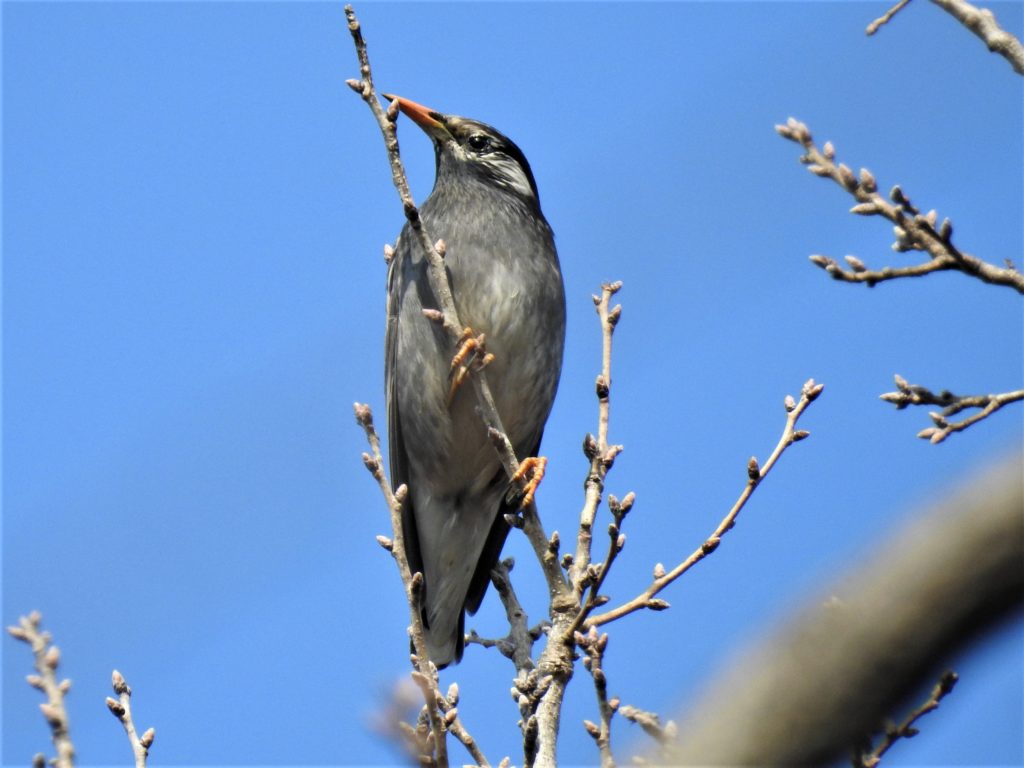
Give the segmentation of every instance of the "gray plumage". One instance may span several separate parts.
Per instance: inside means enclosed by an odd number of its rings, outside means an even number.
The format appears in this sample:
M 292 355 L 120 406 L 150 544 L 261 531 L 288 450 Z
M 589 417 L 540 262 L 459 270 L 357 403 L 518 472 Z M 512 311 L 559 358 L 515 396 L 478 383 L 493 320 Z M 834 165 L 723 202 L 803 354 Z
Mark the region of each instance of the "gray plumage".
M 392 483 L 410 488 L 403 522 L 407 553 L 412 570 L 424 573 L 424 614 L 430 658 L 440 667 L 462 658 L 465 611 L 477 611 L 508 531 L 503 514 L 515 510 L 505 502 L 509 484 L 477 411 L 472 384 L 467 381 L 448 404 L 451 362 L 455 349 L 440 327 L 423 316 L 422 308 L 438 308 L 430 288 L 424 255 L 407 224 L 398 240 L 389 268 L 386 346 L 386 382 Z M 495 129 L 476 121 L 440 114 L 401 98 L 400 108 L 429 134 L 435 146 L 437 174 L 434 189 L 419 211 L 430 237 L 443 239 L 453 296 L 461 322 L 487 337 L 487 350 L 496 356 L 485 372 L 507 434 L 520 459 L 537 454 L 560 374 L 565 332 L 564 289 L 551 229 L 542 215 L 531 169 L 519 148 Z

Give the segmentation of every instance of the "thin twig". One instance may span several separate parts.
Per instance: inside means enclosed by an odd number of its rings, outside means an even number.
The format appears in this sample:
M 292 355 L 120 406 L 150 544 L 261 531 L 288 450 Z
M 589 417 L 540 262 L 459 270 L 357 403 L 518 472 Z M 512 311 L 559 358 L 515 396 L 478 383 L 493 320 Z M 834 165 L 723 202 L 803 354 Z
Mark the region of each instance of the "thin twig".
M 871 22 L 866 29 L 866 33 L 869 37 L 874 34 L 883 26 L 887 23 L 904 7 L 909 4 L 910 0 L 900 0 L 880 17 Z
M 549 545 L 550 540 L 543 528 L 534 502 L 521 510 L 522 529 L 535 553 L 541 566 L 548 587 L 551 613 L 563 612 L 575 606 L 576 602 L 562 573 L 557 556 L 551 553 Z
M 137 733 L 132 716 L 130 700 L 132 693 L 124 678 L 119 671 L 112 671 L 112 688 L 119 698 L 106 697 L 106 704 L 111 713 L 120 721 L 126 732 L 132 749 L 136 768 L 145 768 L 148 756 L 148 751 L 155 738 L 155 729 L 151 727 L 144 732 L 141 737 Z
M 985 43 L 989 50 L 1004 57 L 1018 74 L 1024 75 L 1024 47 L 1016 37 L 999 26 L 992 12 L 987 9 L 980 9 L 964 0 L 933 0 L 931 1 L 952 15 L 962 24 Z
M 416 727 L 405 721 L 410 711 L 418 707 L 421 713 L 424 708 L 421 691 L 410 679 L 400 679 L 395 685 L 380 710 L 374 713 L 371 726 L 376 733 L 402 746 L 407 757 L 417 765 L 422 754 L 429 754 L 430 750 L 421 743 L 421 738 Z
M 641 726 L 645 733 L 655 740 L 658 744 L 663 746 L 671 742 L 675 737 L 677 730 L 675 723 L 670 720 L 663 726 L 658 715 L 652 712 L 646 711 L 630 705 L 621 705 L 618 711 L 624 718 Z
M 608 504 L 615 521 L 608 525 L 608 549 L 604 561 L 596 565 L 591 565 L 586 576 L 589 586 L 586 599 L 574 623 L 574 629 L 580 627 L 594 609 L 608 603 L 608 597 L 599 593 L 617 556 L 624 548 L 626 537 L 620 530 L 621 523 L 626 514 L 632 506 L 635 498 L 632 491 L 621 501 L 609 493 Z
M 930 411 L 929 415 L 935 426 L 920 431 L 917 436 L 936 444 L 943 441 L 952 433 L 962 431 L 990 416 L 1004 406 L 1014 402 L 1024 401 L 1024 389 L 998 394 L 959 396 L 947 390 L 935 393 L 923 386 L 908 383 L 903 377 L 896 375 L 895 380 L 897 391 L 880 394 L 880 399 L 895 405 L 897 409 L 903 409 L 911 405 L 937 405 L 943 407 L 941 412 Z M 949 422 L 949 418 L 967 409 L 979 409 L 978 411 L 959 421 Z
M 790 445 L 807 437 L 809 433 L 804 430 L 796 430 L 796 424 L 806 408 L 820 395 L 824 385 L 815 383 L 812 378 L 804 384 L 799 402 L 788 396 L 785 400 L 787 419 L 782 435 L 771 455 L 763 465 L 759 465 L 755 458 L 751 458 L 747 466 L 748 481 L 734 505 L 707 539 L 688 557 L 667 573 L 659 565 L 655 569 L 655 576 L 647 588 L 631 600 L 613 609 L 587 619 L 583 624 L 583 628 L 597 627 L 641 609 L 663 610 L 669 607 L 668 602 L 654 597 L 718 547 L 722 538 L 735 524 L 736 519 L 756 488 L 769 473 L 783 453 Z
M 511 571 L 514 566 L 514 558 L 508 558 L 497 563 L 491 573 L 491 581 L 504 607 L 510 627 L 509 635 L 497 640 L 489 640 L 481 637 L 472 629 L 465 642 L 478 644 L 484 647 L 497 647 L 502 654 L 514 662 L 518 675 L 524 676 L 535 668 L 532 656 L 533 645 L 542 633 L 542 625 L 531 629 L 528 622 L 528 617 L 517 596 L 511 582 Z
M 393 491 L 385 472 L 379 437 L 374 427 L 372 413 L 368 405 L 356 403 L 354 409 L 356 419 L 365 432 L 371 451 L 362 455 L 364 464 L 377 481 L 389 509 L 392 532 L 392 538 L 378 537 L 378 543 L 390 552 L 396 563 L 405 592 L 410 611 L 410 630 L 414 651 L 414 679 L 424 692 L 424 699 L 431 730 L 434 735 L 432 753 L 424 756 L 442 768 L 448 765 L 446 738 L 446 724 L 437 705 L 438 698 L 443 698 L 437 688 L 437 670 L 431 662 L 427 651 L 420 602 L 422 590 L 422 574 L 412 574 L 406 553 L 402 521 L 402 512 L 408 489 L 403 485 Z
M 378 731 L 403 743 L 409 756 L 418 764 L 433 764 L 430 756 L 434 750 L 434 732 L 429 723 L 429 707 L 425 704 L 420 707 L 415 727 L 402 720 L 417 698 L 427 690 L 436 702 L 436 709 L 442 713 L 447 731 L 457 738 L 466 748 L 475 765 L 489 768 L 489 762 L 458 716 L 459 688 L 455 682 L 451 684 L 446 695 L 441 695 L 435 680 L 433 685 L 417 672 L 412 675 L 413 686 L 400 685 L 396 688 L 386 710 L 375 719 L 375 726 Z
M 604 488 L 604 480 L 622 446 L 608 446 L 608 433 L 610 416 L 611 368 L 612 342 L 614 331 L 621 316 L 621 305 L 610 308 L 611 298 L 622 288 L 622 281 L 602 285 L 601 297 L 593 297 L 600 322 L 602 334 L 602 357 L 601 370 L 595 382 L 595 390 L 598 400 L 598 423 L 597 436 L 587 435 L 583 447 L 590 464 L 585 486 L 585 500 L 581 515 L 575 555 L 572 559 L 569 575 L 577 596 L 581 599 L 585 586 L 587 570 L 591 563 L 592 529 Z
M 46 694 L 47 702 L 38 705 L 50 728 L 56 756 L 51 763 L 57 768 L 74 768 L 75 750 L 70 736 L 67 712 L 64 703 L 64 698 L 72 686 L 69 679 L 58 680 L 56 674 L 61 657 L 58 647 L 51 644 L 52 636 L 48 631 L 41 630 L 42 614 L 36 610 L 26 616 L 20 617 L 18 626 L 8 626 L 7 631 L 13 637 L 28 644 L 33 651 L 36 673 L 27 677 L 28 684 Z
M 446 696 L 439 696 L 438 705 L 444 713 L 444 718 L 449 731 L 464 745 L 476 765 L 482 768 L 490 768 L 490 764 L 481 749 L 465 727 L 458 715 L 459 689 L 457 683 L 452 683 Z
M 449 730 L 465 747 L 474 761 L 474 764 L 482 768 L 490 768 L 490 764 L 474 739 L 465 728 L 457 714 L 449 723 Z M 453 709 L 449 713 L 458 711 Z
M 545 563 L 559 571 L 564 567 L 568 575 L 567 589 L 552 600 L 549 639 L 538 662 L 536 692 L 528 688 L 523 694 L 522 710 L 527 708 L 535 714 L 523 719 L 526 765 L 553 766 L 557 764 L 557 738 L 565 690 L 573 674 L 575 637 L 584 616 L 581 598 L 588 587 L 599 584 L 613 555 L 608 557 L 603 571 L 591 563 L 592 529 L 604 488 L 604 480 L 622 446 L 607 444 L 610 407 L 612 335 L 622 313 L 621 306 L 610 307 L 610 298 L 622 288 L 621 281 L 602 285 L 601 295 L 594 298 L 602 330 L 602 365 L 595 386 L 599 409 L 597 437 L 587 435 L 583 446 L 590 465 L 585 485 L 585 500 L 581 515 L 575 555 L 567 552 L 559 565 L 557 537 L 546 541 Z M 600 602 L 597 592 L 593 590 L 586 611 Z
M 862 169 L 858 178 L 847 165 L 835 162 L 835 148 L 828 141 L 821 150 L 817 147 L 807 126 L 790 117 L 785 125 L 776 125 L 775 129 L 782 137 L 800 144 L 806 152 L 800 159 L 814 175 L 829 178 L 849 192 L 857 202 L 849 211 L 858 215 L 878 215 L 893 223 L 896 239 L 891 248 L 897 252 L 920 251 L 929 255 L 929 260 L 920 264 L 906 267 L 869 270 L 859 258 L 846 256 L 850 269 L 844 269 L 832 258 L 815 254 L 809 258 L 812 262 L 825 270 L 835 279 L 848 282 L 865 283 L 869 286 L 892 279 L 919 276 L 937 271 L 956 270 L 991 284 L 1009 286 L 1024 295 L 1024 274 L 1012 267 L 1000 267 L 962 251 L 952 243 L 953 225 L 947 217 L 940 225 L 935 210 L 923 214 L 910 201 L 899 186 L 893 186 L 889 196 L 892 202 L 879 194 L 875 177 L 866 169 Z
M 952 691 L 959 678 L 957 674 L 951 670 L 945 672 L 933 688 L 927 700 L 908 714 L 904 721 L 898 725 L 891 723 L 887 725 L 883 740 L 868 754 L 854 755 L 853 764 L 854 768 L 875 768 L 881 761 L 882 756 L 900 739 L 912 738 L 920 732 L 913 725 L 924 715 L 938 708 L 942 699 Z
M 506 637 L 495 640 L 483 638 L 472 630 L 466 639 L 467 644 L 474 643 L 486 647 L 497 647 L 502 654 L 513 661 L 516 668 L 516 676 L 514 680 L 514 696 L 523 719 L 519 722 L 524 734 L 525 753 L 535 752 L 537 731 L 535 712 L 541 696 L 547 691 L 539 685 L 540 677 L 532 658 L 533 645 L 550 625 L 550 621 L 544 621 L 530 629 L 526 615 L 511 584 L 510 572 L 515 560 L 509 558 L 498 563 L 491 573 L 491 579 L 505 608 L 511 631 Z M 557 542 L 557 534 L 552 538 Z
M 385 473 L 379 437 L 374 427 L 371 408 L 358 402 L 354 407 L 357 420 L 366 434 L 372 452 L 363 454 L 364 464 L 377 481 L 391 512 L 392 538 L 378 537 L 378 541 L 395 559 L 405 589 L 410 611 L 410 632 L 415 652 L 411 659 L 414 666 L 412 678 L 422 692 L 424 703 L 424 715 L 429 723 L 429 731 L 425 734 L 417 733 L 417 729 L 408 729 L 406 736 L 409 743 L 418 745 L 420 761 L 444 768 L 449 764 L 447 749 L 446 733 L 451 732 L 467 749 L 478 765 L 489 765 L 478 746 L 457 715 L 458 687 L 453 684 L 446 697 L 440 690 L 437 670 L 427 654 L 421 607 L 422 574 L 412 574 L 406 554 L 402 524 L 402 511 L 407 492 L 404 485 L 393 491 Z
M 584 721 L 584 727 L 595 741 L 600 751 L 602 768 L 613 768 L 616 764 L 612 753 L 610 729 L 612 718 L 620 703 L 617 698 L 609 699 L 607 692 L 607 678 L 602 666 L 603 655 L 608 643 L 608 633 L 599 634 L 593 627 L 586 635 L 577 632 L 575 637 L 576 643 L 584 652 L 583 665 L 590 673 L 594 682 L 600 718 L 600 725 L 588 720 Z
M 1024 47 L 1016 37 L 999 26 L 993 13 L 987 9 L 978 8 L 965 0 L 931 0 L 934 4 L 946 11 L 985 43 L 989 50 L 1004 57 L 1018 74 L 1024 75 Z M 880 17 L 871 22 L 866 29 L 866 34 L 871 36 L 892 19 L 911 0 L 900 0 Z
M 622 310 L 621 305 L 610 306 L 611 299 L 622 287 L 621 281 L 602 285 L 602 294 L 593 296 L 602 334 L 602 356 L 601 371 L 596 380 L 595 389 L 598 400 L 598 422 L 597 437 L 588 434 L 584 442 L 584 452 L 590 462 L 585 488 L 585 501 L 581 513 L 576 553 L 570 565 L 569 572 L 575 593 L 583 602 L 569 630 L 575 633 L 594 609 L 607 601 L 599 593 L 613 562 L 625 544 L 625 536 L 620 531 L 622 520 L 632 507 L 635 497 L 633 493 L 627 494 L 621 502 L 614 496 L 608 496 L 609 507 L 614 519 L 608 528 L 608 550 L 603 563 L 592 564 L 593 526 L 603 493 L 606 476 L 623 446 L 608 444 L 610 409 L 612 346 L 614 332 L 621 318 Z

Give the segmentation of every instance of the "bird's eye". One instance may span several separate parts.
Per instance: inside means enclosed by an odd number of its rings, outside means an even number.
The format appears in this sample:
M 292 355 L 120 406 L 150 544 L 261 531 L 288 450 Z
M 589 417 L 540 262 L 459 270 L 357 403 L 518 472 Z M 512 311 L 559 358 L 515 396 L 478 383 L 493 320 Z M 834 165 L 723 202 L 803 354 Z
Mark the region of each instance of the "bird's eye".
M 490 140 L 486 135 L 480 134 L 475 134 L 470 136 L 467 142 L 471 149 L 479 152 L 487 149 L 490 145 Z

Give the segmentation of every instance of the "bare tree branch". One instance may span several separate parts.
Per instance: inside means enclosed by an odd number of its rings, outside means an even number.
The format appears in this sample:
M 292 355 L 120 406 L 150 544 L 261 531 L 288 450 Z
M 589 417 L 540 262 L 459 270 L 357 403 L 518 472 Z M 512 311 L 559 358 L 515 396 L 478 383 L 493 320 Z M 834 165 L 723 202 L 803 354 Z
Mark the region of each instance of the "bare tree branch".
M 590 461 L 590 468 L 585 487 L 585 502 L 581 515 L 575 557 L 569 562 L 570 580 L 575 586 L 581 598 L 583 587 L 579 586 L 584 580 L 583 575 L 590 564 L 592 529 L 604 488 L 604 478 L 623 446 L 609 446 L 608 439 L 610 408 L 612 339 L 622 311 L 620 304 L 610 309 L 610 300 L 622 287 L 621 281 L 602 285 L 601 297 L 593 296 L 602 331 L 602 367 L 595 384 L 599 407 L 597 437 L 588 434 L 583 448 Z
M 670 744 L 677 734 L 677 727 L 674 721 L 668 721 L 665 725 L 661 724 L 660 717 L 655 713 L 640 709 L 631 705 L 621 705 L 617 711 L 628 720 L 639 725 L 646 733 L 660 745 Z
M 155 729 L 151 727 L 144 732 L 141 737 L 137 733 L 132 716 L 130 700 L 132 693 L 124 678 L 119 671 L 114 670 L 112 674 L 112 688 L 119 698 L 106 697 L 106 704 L 111 713 L 120 721 L 125 730 L 132 748 L 136 768 L 145 768 L 148 756 L 148 751 L 155 738 Z
M 878 193 L 875 178 L 867 169 L 861 169 L 858 179 L 847 165 L 835 162 L 835 149 L 828 141 L 821 150 L 817 147 L 807 126 L 791 117 L 785 125 L 776 125 L 775 129 L 783 137 L 802 145 L 806 153 L 799 159 L 815 175 L 831 179 L 850 193 L 857 202 L 849 212 L 860 215 L 878 215 L 893 223 L 896 239 L 891 248 L 897 252 L 920 251 L 929 254 L 929 261 L 906 267 L 885 267 L 879 270 L 869 270 L 859 258 L 846 256 L 850 269 L 844 269 L 834 259 L 819 255 L 810 256 L 811 261 L 828 272 L 834 279 L 850 282 L 862 282 L 870 286 L 895 278 L 919 276 L 937 271 L 956 270 L 991 284 L 1007 286 L 1024 295 L 1024 275 L 1012 266 L 1000 267 L 962 251 L 952 243 L 953 226 L 948 218 L 938 224 L 935 210 L 922 214 L 897 185 L 890 192 L 891 203 Z
M 414 668 L 413 679 L 422 690 L 432 740 L 418 742 L 430 749 L 429 753 L 420 756 L 443 768 L 448 765 L 446 737 L 447 725 L 437 702 L 444 699 L 437 687 L 437 669 L 429 659 L 422 620 L 421 604 L 423 578 L 421 573 L 412 573 L 407 559 L 402 522 L 402 511 L 408 489 L 403 485 L 393 491 L 385 473 L 379 437 L 374 427 L 372 413 L 368 405 L 356 403 L 354 409 L 357 421 L 365 433 L 372 452 L 363 454 L 363 463 L 377 481 L 390 511 L 392 538 L 381 536 L 377 539 L 383 548 L 390 552 L 397 565 L 410 611 L 410 634 L 414 650 L 412 661 Z
M 987 9 L 980 9 L 965 0 L 931 0 L 937 5 L 953 16 L 962 24 L 985 43 L 989 50 L 1004 57 L 1018 74 L 1024 75 L 1024 47 L 1016 37 L 1003 29 L 998 24 L 993 13 Z
M 880 28 L 886 24 L 903 8 L 911 1 L 909 0 L 898 0 L 898 2 L 888 10 L 880 17 L 871 22 L 866 29 L 866 34 L 870 36 L 876 33 Z
M 583 661 L 584 666 L 591 674 L 595 687 L 600 718 L 600 726 L 588 720 L 583 721 L 585 728 L 595 741 L 599 749 L 601 757 L 601 768 L 614 768 L 616 764 L 611 749 L 611 721 L 620 701 L 616 698 L 609 699 L 607 692 L 607 679 L 602 667 L 603 655 L 608 643 L 607 633 L 598 634 L 596 628 L 592 628 L 586 635 L 577 632 L 575 637 L 576 643 L 585 654 Z
M 422 574 L 411 572 L 406 554 L 401 517 L 407 490 L 404 485 L 393 491 L 385 473 L 379 437 L 374 426 L 371 409 L 367 405 L 356 403 L 354 409 L 357 421 L 365 431 L 372 452 L 363 454 L 364 464 L 377 481 L 390 511 L 392 538 L 377 536 L 378 543 L 391 554 L 395 561 L 405 590 L 410 612 L 410 634 L 415 653 L 410 657 L 414 668 L 411 677 L 423 694 L 424 706 L 421 715 L 427 727 L 414 729 L 407 726 L 403 731 L 407 745 L 414 746 L 421 763 L 443 767 L 448 765 L 446 733 L 450 732 L 465 746 L 478 765 L 488 766 L 481 750 L 458 717 L 458 686 L 452 685 L 447 696 L 440 691 L 437 667 L 428 659 L 421 607 L 423 579 Z
M 769 458 L 762 467 L 754 457 L 748 463 L 747 471 L 748 477 L 747 483 L 734 505 L 700 547 L 670 571 L 666 572 L 659 563 L 655 568 L 653 580 L 645 590 L 631 600 L 608 611 L 587 619 L 582 625 L 588 629 L 602 625 L 641 609 L 663 610 L 669 607 L 668 602 L 654 597 L 718 547 L 723 536 L 734 526 L 737 517 L 759 484 L 768 474 L 786 449 L 809 435 L 808 431 L 796 429 L 797 422 L 805 410 L 821 393 L 824 385 L 815 383 L 811 378 L 804 385 L 798 402 L 788 395 L 785 400 L 787 415 L 786 423 L 781 437 Z
M 1004 57 L 1018 74 L 1024 75 L 1024 47 L 1016 37 L 999 26 L 993 13 L 987 9 L 980 9 L 965 0 L 930 0 L 935 4 L 950 14 L 985 43 L 989 50 Z M 866 34 L 870 36 L 874 34 L 908 4 L 911 0 L 900 0 L 880 17 L 871 22 L 866 29 Z
M 465 727 L 458 715 L 459 689 L 457 683 L 452 683 L 446 696 L 441 696 L 435 680 L 434 690 L 438 696 L 438 705 L 444 714 L 444 719 L 448 729 L 463 745 L 473 759 L 475 765 L 485 768 L 490 768 L 490 764 L 481 749 Z
M 354 407 L 357 422 L 364 428 L 372 453 L 363 455 L 364 464 L 378 482 L 389 508 L 393 539 L 381 536 L 377 539 L 381 546 L 391 553 L 398 567 L 410 610 L 410 634 L 415 652 L 413 656 L 414 679 L 422 690 L 424 681 L 436 681 L 437 674 L 427 655 L 421 612 L 419 608 L 422 589 L 422 574 L 411 572 L 406 553 L 401 515 L 407 489 L 404 485 L 393 491 L 385 473 L 379 438 L 373 425 L 372 414 L 369 406 L 357 403 Z M 429 757 L 442 767 L 447 765 L 447 760 L 444 722 L 437 707 L 437 691 L 428 684 L 423 694 L 434 739 Z
M 543 633 L 543 628 L 549 624 L 545 622 L 533 628 L 529 628 L 528 617 L 517 596 L 511 582 L 511 571 L 514 566 L 514 558 L 507 558 L 497 564 L 491 573 L 491 581 L 505 609 L 510 628 L 509 634 L 504 638 L 493 640 L 482 638 L 472 629 L 465 639 L 467 644 L 478 644 L 484 647 L 496 647 L 500 653 L 513 661 L 517 671 L 517 676 L 525 676 L 535 668 L 532 656 L 533 645 Z
M 895 380 L 897 391 L 881 394 L 880 399 L 895 405 L 897 409 L 903 409 L 911 405 L 935 405 L 942 406 L 942 411 L 928 413 L 935 425 L 919 432 L 917 436 L 934 444 L 941 442 L 952 433 L 962 431 L 993 414 L 1005 405 L 1024 400 L 1024 389 L 1000 394 L 958 396 L 947 390 L 936 393 L 920 385 L 909 384 L 903 377 L 896 375 Z M 950 422 L 948 418 L 968 409 L 979 409 L 978 411 L 959 421 Z
M 602 368 L 595 382 L 595 393 L 598 399 L 598 437 L 588 434 L 584 442 L 584 452 L 590 462 L 585 488 L 585 502 L 581 512 L 575 554 L 566 553 L 559 564 L 557 535 L 548 540 L 548 564 L 567 570 L 569 590 L 558 599 L 552 599 L 551 626 L 546 644 L 538 663 L 540 695 L 526 696 L 534 704 L 535 720 L 523 717 L 526 729 L 535 721 L 538 735 L 535 763 L 541 766 L 557 765 L 556 748 L 561 709 L 565 689 L 573 675 L 578 629 L 590 610 L 604 602 L 597 592 L 615 555 L 622 547 L 625 538 L 616 529 L 632 502 L 631 493 L 612 511 L 617 520 L 609 527 L 610 551 L 604 564 L 596 565 L 591 562 L 592 530 L 604 488 L 604 481 L 622 447 L 608 444 L 610 409 L 612 337 L 622 313 L 621 306 L 610 307 L 611 298 L 622 288 L 621 281 L 602 285 L 601 295 L 593 297 L 602 330 Z M 585 603 L 580 603 L 588 587 L 590 592 Z M 534 761 L 527 752 L 527 765 Z
M 622 520 L 632 507 L 636 496 L 631 492 L 620 501 L 614 496 L 609 496 L 609 509 L 614 519 L 608 529 L 608 550 L 603 563 L 592 564 L 593 527 L 602 498 L 606 475 L 624 446 L 608 444 L 610 413 L 612 346 L 614 332 L 622 316 L 621 305 L 610 306 L 611 299 L 623 287 L 621 281 L 602 285 L 602 294 L 593 296 L 602 334 L 602 356 L 601 371 L 595 381 L 595 392 L 598 399 L 598 426 L 596 438 L 588 433 L 584 441 L 584 452 L 590 463 L 585 485 L 585 501 L 580 516 L 575 556 L 568 555 L 563 559 L 576 597 L 583 603 L 569 630 L 575 633 L 592 611 L 607 600 L 600 595 L 600 590 L 615 558 L 624 546 L 625 536 L 619 532 Z
M 62 657 L 57 646 L 51 644 L 52 636 L 48 631 L 41 630 L 42 614 L 36 610 L 26 616 L 20 617 L 18 626 L 8 626 L 7 631 L 11 636 L 28 644 L 33 651 L 36 674 L 26 676 L 28 684 L 46 694 L 47 702 L 38 705 L 50 728 L 56 756 L 51 763 L 57 768 L 73 768 L 76 750 L 70 737 L 67 711 L 64 704 L 64 698 L 72 686 L 69 678 L 58 681 L 56 673 Z M 41 756 L 37 755 L 33 763 L 38 764 Z
M 817 596 L 798 616 L 787 619 L 773 637 L 764 639 L 709 684 L 682 723 L 670 762 L 733 765 L 824 765 L 841 755 L 879 724 L 956 652 L 987 631 L 1019 614 L 1024 604 L 1024 485 L 1021 481 L 1024 457 L 1017 453 L 943 499 L 868 558 L 830 592 Z
M 695 553 L 669 575 L 660 564 L 655 569 L 654 582 L 647 592 L 618 609 L 593 617 L 591 611 L 609 601 L 600 590 L 618 553 L 624 548 L 625 536 L 621 532 L 623 520 L 634 504 L 634 493 L 628 493 L 621 501 L 609 493 L 607 505 L 614 521 L 608 525 L 608 550 L 603 563 L 592 563 L 593 528 L 603 492 L 606 475 L 623 446 L 608 444 L 610 407 L 612 338 L 622 313 L 621 306 L 610 307 L 611 298 L 621 289 L 621 283 L 602 285 L 602 295 L 593 297 L 602 329 L 602 367 L 595 386 L 599 406 L 597 437 L 587 435 L 583 447 L 591 466 L 585 484 L 585 501 L 581 516 L 575 556 L 567 553 L 561 562 L 568 572 L 574 592 L 582 601 L 567 629 L 573 633 L 574 644 L 585 654 L 584 663 L 591 670 L 599 700 L 600 724 L 587 722 L 586 727 L 597 743 L 603 765 L 607 768 L 614 764 L 610 748 L 610 721 L 619 704 L 618 699 L 608 699 L 606 677 L 600 662 L 607 635 L 598 636 L 596 627 L 640 608 L 665 609 L 668 603 L 653 596 L 716 548 L 721 536 L 735 524 L 735 520 L 756 487 L 772 468 L 788 446 L 808 436 L 806 431 L 795 429 L 797 420 L 810 403 L 820 395 L 823 387 L 810 380 L 804 385 L 800 403 L 788 396 L 784 402 L 788 417 L 782 437 L 763 468 L 753 458 L 747 465 L 748 482 L 736 503 L 713 534 Z M 562 624 L 556 615 L 545 652 L 564 644 L 556 643 Z M 554 683 L 563 689 L 571 674 L 570 666 L 569 675 Z M 551 551 L 557 551 L 557 541 L 553 541 Z
M 904 267 L 887 267 L 870 271 L 860 259 L 849 255 L 844 257 L 850 269 L 844 269 L 832 258 L 814 254 L 809 259 L 837 280 L 866 283 L 869 287 L 890 279 L 921 276 L 936 271 L 957 270 L 991 284 L 1008 286 L 1024 294 L 1024 276 L 1008 260 L 1005 269 L 984 261 L 959 250 L 952 242 L 953 226 L 948 218 L 939 225 L 935 210 L 922 215 L 898 185 L 892 188 L 889 202 L 878 193 L 875 178 L 867 169 L 860 169 L 859 180 L 845 164 L 835 164 L 835 149 L 829 141 L 819 150 L 805 124 L 790 117 L 786 124 L 774 126 L 780 135 L 803 146 L 806 152 L 800 159 L 814 175 L 830 178 L 849 192 L 859 202 L 850 209 L 853 214 L 882 216 L 893 223 L 896 240 L 891 247 L 898 252 L 917 250 L 931 255 L 928 261 Z M 881 398 L 901 408 L 911 405 L 942 405 L 943 411 L 930 413 L 934 426 L 920 431 L 917 436 L 935 443 L 986 418 L 1006 404 L 1024 399 L 1024 390 L 1000 394 L 958 397 L 947 391 L 936 394 L 918 385 L 910 385 L 897 374 L 896 379 L 898 391 L 882 394 Z M 980 410 L 961 421 L 951 422 L 947 418 L 969 408 Z
M 943 674 L 925 702 L 911 711 L 899 726 L 890 722 L 886 724 L 884 737 L 878 745 L 871 750 L 865 754 L 860 751 L 855 751 L 852 762 L 854 768 L 875 768 L 881 761 L 882 756 L 898 741 L 916 736 L 919 731 L 913 725 L 924 715 L 938 708 L 942 699 L 951 692 L 959 678 L 955 672 L 948 671 Z

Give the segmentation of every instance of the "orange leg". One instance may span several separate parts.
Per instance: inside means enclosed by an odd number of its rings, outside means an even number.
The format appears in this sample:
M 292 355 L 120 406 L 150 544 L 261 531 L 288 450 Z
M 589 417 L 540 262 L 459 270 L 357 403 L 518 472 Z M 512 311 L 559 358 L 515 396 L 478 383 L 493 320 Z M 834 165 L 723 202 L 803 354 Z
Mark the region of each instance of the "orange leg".
M 481 348 L 484 342 L 484 334 L 476 336 L 472 328 L 467 327 L 462 332 L 457 343 L 458 348 L 451 362 L 451 369 L 452 371 L 465 365 L 467 359 L 479 348 Z
M 527 457 L 520 464 L 518 469 L 512 478 L 512 483 L 517 483 L 525 478 L 529 478 L 523 488 L 523 493 L 520 508 L 526 508 L 533 502 L 536 491 L 544 477 L 547 461 L 547 457 Z
M 494 359 L 494 355 L 486 352 L 485 347 L 486 338 L 484 334 L 474 335 L 474 331 L 467 327 L 460 336 L 459 347 L 451 362 L 450 372 L 451 382 L 446 404 L 450 406 L 458 389 L 464 382 L 470 370 L 481 370 Z

